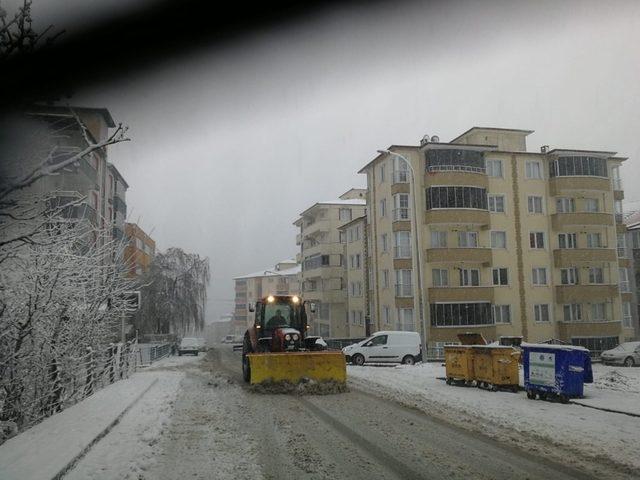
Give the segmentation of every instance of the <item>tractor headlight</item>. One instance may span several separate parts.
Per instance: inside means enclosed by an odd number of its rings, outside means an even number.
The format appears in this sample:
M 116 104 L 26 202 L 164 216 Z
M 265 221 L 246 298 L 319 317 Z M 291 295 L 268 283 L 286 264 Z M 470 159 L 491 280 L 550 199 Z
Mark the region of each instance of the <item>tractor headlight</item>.
M 291 340 L 291 336 L 290 334 L 286 334 L 285 336 L 285 340 L 289 341 Z
M 298 341 L 299 339 L 299 335 L 297 334 L 293 334 L 292 338 L 293 338 L 294 341 Z

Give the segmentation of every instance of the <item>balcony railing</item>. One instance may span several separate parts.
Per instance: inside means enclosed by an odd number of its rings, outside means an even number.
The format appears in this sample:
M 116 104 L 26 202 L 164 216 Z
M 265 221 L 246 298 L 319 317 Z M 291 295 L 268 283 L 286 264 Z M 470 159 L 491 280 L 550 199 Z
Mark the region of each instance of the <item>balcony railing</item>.
M 411 284 L 396 284 L 395 287 L 395 296 L 398 297 L 412 297 L 413 295 L 413 288 Z
M 393 210 L 393 221 L 403 221 L 410 220 L 410 209 L 408 208 L 397 208 Z
M 476 173 L 485 173 L 486 170 L 485 167 L 481 167 L 464 165 L 429 165 L 426 169 L 427 172 L 453 171 L 458 171 Z
M 617 254 L 618 258 L 626 258 L 627 254 L 626 253 L 626 248 L 624 247 L 617 247 Z
M 114 210 L 121 213 L 126 217 L 126 204 L 120 197 L 116 196 L 114 196 L 113 205 L 114 203 Z
M 617 224 L 623 224 L 624 222 L 624 217 L 622 213 L 615 213 L 615 220 Z
M 407 170 L 395 170 L 397 171 L 393 171 L 393 183 L 408 183 L 409 179 L 409 171 Z
M 622 293 L 631 293 L 629 281 L 620 281 L 619 284 L 619 291 Z
M 411 258 L 411 246 L 409 245 L 402 245 L 400 246 L 395 246 L 394 249 L 394 258 L 398 259 L 403 258 Z

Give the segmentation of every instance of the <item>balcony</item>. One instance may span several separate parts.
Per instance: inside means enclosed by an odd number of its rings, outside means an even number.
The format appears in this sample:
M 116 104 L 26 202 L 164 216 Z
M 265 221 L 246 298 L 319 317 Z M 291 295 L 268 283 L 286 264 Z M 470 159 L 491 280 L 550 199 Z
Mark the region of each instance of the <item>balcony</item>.
M 591 302 L 600 300 L 604 301 L 618 296 L 618 285 L 614 284 L 604 284 L 590 285 L 579 284 L 577 285 L 559 285 L 555 287 L 556 291 L 556 303 L 560 304 L 575 303 Z
M 552 196 L 557 196 L 566 192 L 570 193 L 576 190 L 611 191 L 611 184 L 610 179 L 605 177 L 583 176 L 565 176 L 563 177 L 554 177 L 549 180 L 550 184 L 550 192 Z
M 615 213 L 615 220 L 616 224 L 624 224 L 624 215 L 621 213 Z
M 79 160 L 78 166 L 79 164 L 79 171 L 83 173 L 91 182 L 97 185 L 98 181 L 98 174 L 96 169 L 91 165 L 87 159 Z
M 448 287 L 432 287 L 428 289 L 428 299 L 430 303 L 448 303 L 463 302 L 467 303 L 482 302 L 494 302 L 494 286 L 454 287 L 446 286 Z
M 394 259 L 406 259 L 411 258 L 411 253 L 412 253 L 410 245 L 403 245 L 399 246 L 395 246 L 393 250 L 394 254 Z
M 436 169 L 436 167 L 429 167 L 424 177 L 424 182 L 426 187 L 432 186 L 445 185 L 474 186 L 484 188 L 488 188 L 488 177 L 484 173 L 484 168 L 482 171 L 466 170 L 448 170 Z M 471 169 L 476 167 L 467 167 Z
M 490 265 L 492 261 L 492 250 L 489 248 L 430 248 L 426 250 L 427 262 L 442 262 L 463 263 L 461 262 L 477 263 L 485 265 Z
M 413 297 L 413 288 L 412 284 L 396 284 L 395 287 L 395 296 L 400 298 Z
M 483 227 L 490 225 L 490 215 L 487 210 L 475 209 L 466 209 L 444 208 L 442 209 L 433 209 L 425 212 L 424 220 L 426 224 L 458 224 L 477 225 Z
M 575 266 L 589 265 L 595 262 L 616 262 L 616 252 L 614 249 L 602 248 L 588 248 L 586 249 L 557 249 L 553 251 L 554 261 L 554 266 L 560 268 Z
M 113 240 L 118 242 L 123 240 L 124 238 L 124 233 L 121 229 L 117 227 L 113 227 L 112 232 L 112 234 Z
M 394 222 L 399 221 L 410 221 L 410 209 L 408 208 L 395 208 L 392 213 L 392 217 Z
M 126 217 L 126 213 L 127 207 L 126 209 L 126 204 L 120 197 L 116 196 L 114 196 L 113 201 L 114 209 L 116 212 L 120 212 L 125 217 Z
M 614 321 L 586 322 L 585 321 L 567 322 L 560 321 L 558 323 L 559 337 L 565 339 L 569 339 L 572 337 L 588 337 L 611 336 L 619 336 L 622 332 L 622 326 L 620 321 Z
M 300 233 L 296 235 L 296 245 L 298 246 L 302 244 L 302 233 L 301 235 Z
M 394 170 L 392 176 L 393 174 L 393 184 L 407 183 L 409 182 L 410 174 L 411 173 L 407 170 Z
M 614 225 L 613 215 L 608 213 L 580 212 L 574 212 L 570 213 L 557 213 L 551 215 L 552 223 L 552 227 L 556 230 L 562 230 L 567 226 L 597 225 L 610 226 Z

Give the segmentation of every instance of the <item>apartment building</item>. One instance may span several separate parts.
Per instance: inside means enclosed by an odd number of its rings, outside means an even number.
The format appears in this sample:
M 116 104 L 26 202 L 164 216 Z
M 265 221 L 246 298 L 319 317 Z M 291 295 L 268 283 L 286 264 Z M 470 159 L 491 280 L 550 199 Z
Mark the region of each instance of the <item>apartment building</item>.
M 126 191 L 129 186 L 114 164 L 108 163 L 107 168 L 106 206 L 106 219 L 112 224 L 112 236 L 115 241 L 120 242 L 125 241 L 124 231 L 127 212 L 126 197 Z
M 344 245 L 341 241 L 341 226 L 365 214 L 366 202 L 366 190 L 353 188 L 334 200 L 318 202 L 306 209 L 294 223 L 299 230 L 295 243 L 300 246 L 300 258 L 302 265 L 300 279 L 303 295 L 305 299 L 316 303 L 316 311 L 311 323 L 311 333 L 325 337 L 344 338 L 348 337 L 347 318 L 347 282 L 345 272 L 345 262 L 350 261 L 346 266 L 349 270 L 363 270 L 365 261 L 362 254 L 354 253 L 352 258 L 344 259 Z
M 236 335 L 242 335 L 247 330 L 249 313 L 249 304 L 254 303 L 262 297 L 270 294 L 279 295 L 300 295 L 299 277 L 301 266 L 294 260 L 284 260 L 279 262 L 275 266 L 234 278 L 235 290 L 235 307 L 233 315 L 233 329 Z
M 371 332 L 370 304 L 369 295 L 368 255 L 366 229 L 366 215 L 362 215 L 338 227 L 340 241 L 343 245 L 344 283 L 346 290 L 346 328 L 345 337 L 352 338 L 369 336 Z M 358 263 L 358 258 L 362 260 Z
M 626 234 L 622 216 L 623 195 L 619 170 L 625 158 L 616 156 L 616 152 L 541 148 L 541 152 L 526 152 L 526 138 L 532 130 L 474 127 L 447 143 L 426 136 L 418 146 L 393 145 L 378 155 L 359 172 L 367 175 L 369 234 L 371 238 L 373 316 L 376 329 L 403 329 L 419 331 L 430 348 L 457 341 L 458 332 L 477 332 L 492 341 L 504 335 L 522 335 L 526 341 L 542 341 L 555 338 L 600 351 L 635 335 L 626 315 L 631 305 L 630 262 L 617 247 Z
M 640 296 L 640 212 L 635 212 L 625 217 L 625 223 L 627 227 L 627 232 L 624 244 L 618 244 L 618 250 L 626 252 L 625 258 L 628 258 L 630 262 L 630 272 L 629 276 L 630 288 L 633 293 L 633 302 L 630 308 L 623 305 L 623 320 L 626 324 L 631 323 L 635 329 L 635 339 L 640 339 L 640 325 L 639 321 L 640 315 L 640 306 L 639 302 Z
M 31 187 L 30 193 L 55 195 L 54 203 L 64 205 L 79 198 L 84 198 L 81 203 L 65 209 L 64 214 L 71 218 L 83 218 L 100 228 L 108 229 L 113 213 L 113 206 L 109 201 L 112 197 L 109 191 L 108 178 L 110 168 L 107 159 L 107 148 L 94 151 L 83 159 L 65 168 L 57 175 L 43 177 Z M 31 134 L 29 146 L 46 152 L 54 148 L 59 162 L 86 148 L 87 144 L 82 129 L 68 107 L 47 105 L 34 105 L 28 110 L 23 130 Z M 94 143 L 105 140 L 109 134 L 109 129 L 115 127 L 115 123 L 108 110 L 103 108 L 71 107 L 87 128 L 87 134 Z M 108 235 L 98 241 L 110 241 L 112 236 Z M 127 184 L 122 177 L 118 174 L 123 186 Z M 124 203 L 124 194 L 121 199 Z
M 155 241 L 136 224 L 136 223 L 124 223 L 125 232 L 125 236 L 128 240 L 125 250 L 125 261 L 129 267 L 129 275 L 132 277 L 140 276 L 147 272 L 155 254 Z

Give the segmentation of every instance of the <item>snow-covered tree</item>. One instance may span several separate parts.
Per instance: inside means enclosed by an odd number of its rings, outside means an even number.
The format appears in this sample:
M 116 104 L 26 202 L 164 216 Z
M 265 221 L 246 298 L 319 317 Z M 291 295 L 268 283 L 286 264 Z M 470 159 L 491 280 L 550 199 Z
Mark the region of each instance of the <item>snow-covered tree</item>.
M 180 335 L 185 335 L 201 332 L 204 327 L 204 318 L 207 287 L 210 279 L 209 262 L 208 258 L 201 258 L 198 254 L 188 253 L 179 248 L 170 248 L 164 253 L 159 253 L 155 256 L 148 272 L 143 279 L 142 299 L 141 308 L 136 317 L 136 327 L 143 333 L 174 333 Z

